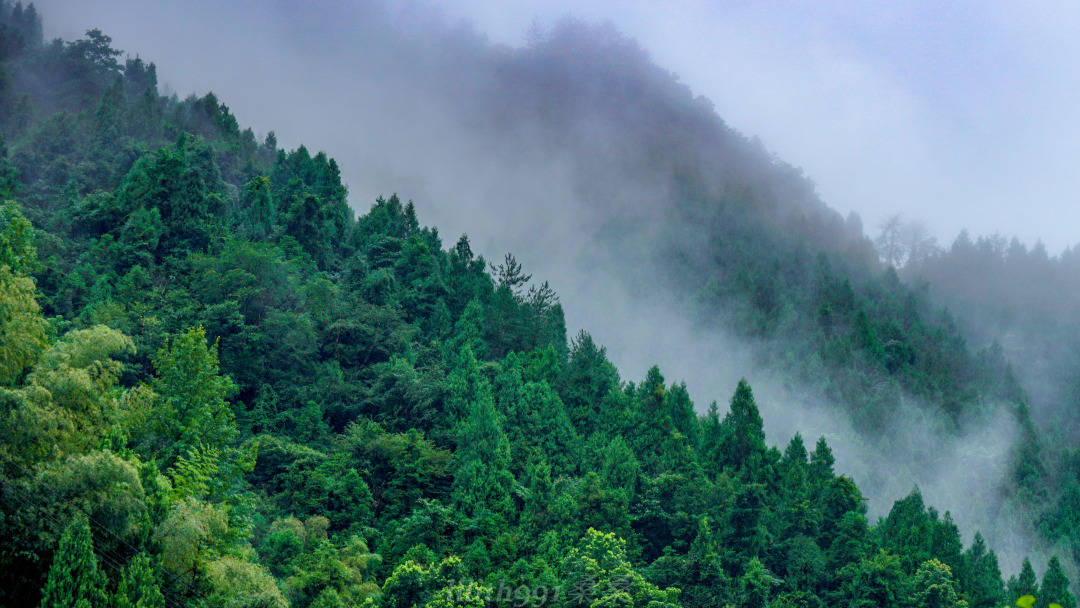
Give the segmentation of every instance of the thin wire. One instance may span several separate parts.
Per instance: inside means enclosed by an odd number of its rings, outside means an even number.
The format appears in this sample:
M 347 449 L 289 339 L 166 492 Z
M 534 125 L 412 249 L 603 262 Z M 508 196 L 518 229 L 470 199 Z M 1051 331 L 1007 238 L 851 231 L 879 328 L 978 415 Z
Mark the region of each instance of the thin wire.
M 28 498 L 26 491 L 9 482 L 7 486 L 22 496 L 16 499 L 28 506 L 36 507 L 39 512 L 54 522 L 60 529 L 66 525 L 59 518 L 42 508 L 40 504 L 31 504 L 35 501 L 32 497 Z M 97 555 L 105 560 L 119 574 L 125 566 L 116 557 L 108 555 L 106 551 L 94 551 Z M 87 517 L 89 523 L 94 527 L 115 537 L 130 548 L 132 546 L 120 539 L 110 530 L 92 518 L 83 510 L 77 506 L 73 507 Z M 164 600 L 168 605 L 178 608 L 182 608 L 186 605 L 168 597 L 165 589 L 162 594 Z M 152 563 L 150 564 L 166 575 L 171 574 Z M 189 585 L 188 591 L 192 590 Z
M 51 520 L 61 529 L 66 526 L 59 518 L 42 508 L 40 504 L 35 504 L 32 497 L 27 498 L 27 492 L 8 481 L 6 486 L 22 496 L 15 499 L 27 506 L 36 507 L 38 512 Z M 108 555 L 106 551 L 94 551 L 97 555 L 109 564 L 119 575 L 125 566 L 115 557 Z M 110 530 L 94 520 L 83 510 L 75 505 L 77 510 L 87 517 L 89 523 L 98 529 L 116 536 Z M 167 605 L 177 608 L 182 608 L 187 604 L 182 604 L 170 598 L 163 592 L 163 598 Z
M 15 499 L 26 505 L 33 505 L 39 513 L 43 514 L 57 524 L 58 528 L 64 528 L 64 523 L 44 509 L 38 501 L 25 490 L 17 486 L 12 481 L 0 479 L 0 481 L 5 481 L 5 485 L 21 496 Z M 107 534 L 136 554 L 142 550 L 129 543 L 77 505 L 71 506 L 85 516 L 90 524 L 97 529 Z M 181 586 L 186 590 L 189 597 L 198 595 L 192 588 L 193 582 L 187 583 L 178 580 L 179 576 L 173 574 L 151 561 L 151 565 L 160 573 L 168 577 L 170 584 Z M 30 479 L 36 476 L 17 462 L 10 461 Z M 178 604 L 174 601 L 170 604 L 178 608 L 182 608 L 187 604 Z M 171 603 L 169 598 L 163 593 L 167 604 Z M 114 558 L 109 557 L 113 565 L 117 564 Z M 103 550 L 100 555 L 105 556 L 106 554 Z

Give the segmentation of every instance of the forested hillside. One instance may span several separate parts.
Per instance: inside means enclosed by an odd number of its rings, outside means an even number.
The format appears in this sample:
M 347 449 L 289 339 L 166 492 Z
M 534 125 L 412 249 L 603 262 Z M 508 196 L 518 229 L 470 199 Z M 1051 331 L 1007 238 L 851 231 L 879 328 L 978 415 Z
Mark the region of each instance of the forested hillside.
M 947 249 L 925 246 L 913 254 L 910 245 L 900 248 L 903 275 L 912 282 L 921 281 L 933 286 L 937 299 L 959 313 L 965 334 L 1016 361 L 1017 376 L 1029 390 L 1034 431 L 1026 440 L 1040 455 L 1038 466 L 1027 475 L 1026 491 L 1040 503 L 1033 524 L 1045 538 L 1066 548 L 1075 560 L 1080 560 L 1080 457 L 1074 438 L 1080 429 L 1080 286 L 1077 279 L 1079 249 L 1068 249 L 1052 257 L 1040 243 L 1030 249 L 1017 240 L 999 236 L 972 238 L 964 232 Z M 903 221 L 882 232 L 887 241 L 891 231 L 905 231 Z
M 795 436 L 783 449 L 769 445 L 750 385 L 733 386 L 730 401 L 699 414 L 682 383 L 668 383 L 655 367 L 641 380 L 625 380 L 587 332 L 569 338 L 557 294 L 509 255 L 493 264 L 474 253 L 464 235 L 449 245 L 396 196 L 379 199 L 359 218 L 350 209 L 337 162 L 322 153 L 280 149 L 271 133 L 260 141 L 214 95 L 181 99 L 160 95 L 155 65 L 121 55 L 97 29 L 74 41 L 43 41 L 40 17 L 32 7 L 0 1 L 0 543 L 0 606 L 449 607 L 885 606 L 990 608 L 1034 596 L 1038 607 L 1076 608 L 1064 569 L 1056 558 L 1004 576 L 981 534 L 965 547 L 956 524 L 916 490 L 877 522 L 867 517 L 863 493 L 835 464 L 827 441 Z M 680 182 L 678 220 L 650 232 L 696 279 L 672 273 L 670 283 L 698 293 L 702 321 L 733 323 L 751 336 L 797 335 L 785 366 L 799 373 L 816 354 L 830 369 L 825 386 L 871 430 L 881 425 L 894 394 L 910 390 L 959 425 L 990 399 L 1018 396 L 1002 358 L 970 353 L 954 327 L 890 273 L 879 275 L 859 234 L 810 197 L 791 208 L 811 214 L 757 213 L 790 198 L 726 164 L 752 182 L 737 194 L 690 170 Z M 881 399 L 868 401 L 859 391 L 883 377 L 892 383 Z M 563 46 L 554 38 L 531 53 L 553 52 Z M 690 239 L 685 218 L 706 229 Z M 1018 471 L 1040 461 L 1020 453 Z M 782 171 L 762 158 L 757 171 Z

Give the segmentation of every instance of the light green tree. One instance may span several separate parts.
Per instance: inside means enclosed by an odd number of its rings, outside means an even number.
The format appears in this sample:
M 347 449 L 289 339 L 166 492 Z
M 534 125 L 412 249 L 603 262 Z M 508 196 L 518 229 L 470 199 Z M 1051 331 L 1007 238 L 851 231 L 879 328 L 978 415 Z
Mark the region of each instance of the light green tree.
M 171 337 L 159 351 L 154 359 L 156 374 L 152 387 L 160 395 L 162 407 L 157 416 L 163 425 L 165 443 L 162 447 L 163 461 L 171 464 L 177 457 L 190 449 L 203 447 L 224 448 L 236 437 L 234 417 L 227 400 L 236 390 L 236 385 L 229 377 L 220 374 L 217 343 L 208 346 L 205 331 L 201 326 Z
M 19 380 L 24 370 L 34 363 L 47 344 L 47 325 L 35 298 L 36 292 L 33 280 L 27 276 L 36 260 L 36 252 L 33 241 L 33 229 L 14 202 L 7 201 L 0 204 L 0 387 L 13 385 Z
M 968 604 L 957 591 L 957 586 L 949 566 L 936 559 L 932 559 L 921 564 L 914 577 L 912 603 L 915 608 L 967 608 Z

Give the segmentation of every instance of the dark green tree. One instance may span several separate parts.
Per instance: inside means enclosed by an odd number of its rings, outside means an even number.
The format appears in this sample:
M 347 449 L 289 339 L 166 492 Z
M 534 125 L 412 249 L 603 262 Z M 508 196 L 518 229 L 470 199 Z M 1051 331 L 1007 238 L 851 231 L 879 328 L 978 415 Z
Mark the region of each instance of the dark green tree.
M 157 572 L 150 557 L 146 553 L 141 553 L 132 558 L 131 562 L 124 568 L 112 602 L 112 608 L 165 608 L 166 602 L 160 588 Z
M 971 545 L 963 556 L 963 565 L 958 575 L 964 593 L 967 598 L 971 608 L 996 608 L 1004 602 L 1004 588 L 997 558 L 993 551 L 988 549 L 982 534 L 977 532 Z
M 754 458 L 759 458 L 765 453 L 765 443 L 763 423 L 749 385 L 744 378 L 739 383 L 730 403 L 730 410 L 721 422 L 720 429 L 721 438 L 720 445 L 720 455 L 725 465 L 741 469 L 751 465 Z
M 73 518 L 65 529 L 53 558 L 45 586 L 42 592 L 41 608 L 108 608 L 105 586 L 106 582 L 104 575 L 99 569 L 97 559 L 94 553 L 92 535 L 88 519 L 80 513 Z
M 1070 583 L 1057 556 L 1053 556 L 1049 561 L 1041 583 L 1036 606 L 1040 608 L 1046 608 L 1053 603 L 1065 608 L 1076 608 L 1076 601 L 1070 590 Z
M 1029 560 L 1025 558 L 1022 564 L 1020 573 L 1009 580 L 1006 591 L 1010 604 L 1014 604 L 1019 597 L 1030 595 L 1039 598 L 1039 590 L 1037 578 L 1033 568 Z

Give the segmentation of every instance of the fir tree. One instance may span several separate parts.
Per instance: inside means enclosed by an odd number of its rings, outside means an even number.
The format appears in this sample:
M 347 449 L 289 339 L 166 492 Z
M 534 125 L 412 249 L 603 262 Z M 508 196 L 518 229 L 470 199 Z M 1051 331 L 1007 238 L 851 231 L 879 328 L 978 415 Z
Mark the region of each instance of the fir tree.
M 752 456 L 764 453 L 765 445 L 763 422 L 754 399 L 751 388 L 744 378 L 739 383 L 731 400 L 730 410 L 721 423 L 721 453 L 725 464 L 739 468 L 747 466 L 750 462 Z
M 1009 579 L 1007 593 L 1010 603 L 1014 603 L 1019 598 L 1026 595 L 1039 597 L 1039 590 L 1036 575 L 1029 560 L 1025 557 L 1019 575 Z
M 41 608 L 106 608 L 105 579 L 97 564 L 89 522 L 85 515 L 79 513 L 67 526 L 62 536 L 57 550 L 42 594 Z
M 1064 572 L 1060 560 L 1055 556 L 1050 559 L 1042 580 L 1038 598 L 1038 608 L 1046 608 L 1051 604 L 1057 604 L 1062 608 L 1076 608 L 1076 602 L 1069 590 L 1070 583 Z
M 113 602 L 113 608 L 165 608 L 165 601 L 152 562 L 146 554 L 142 553 L 134 557 L 123 571 Z

